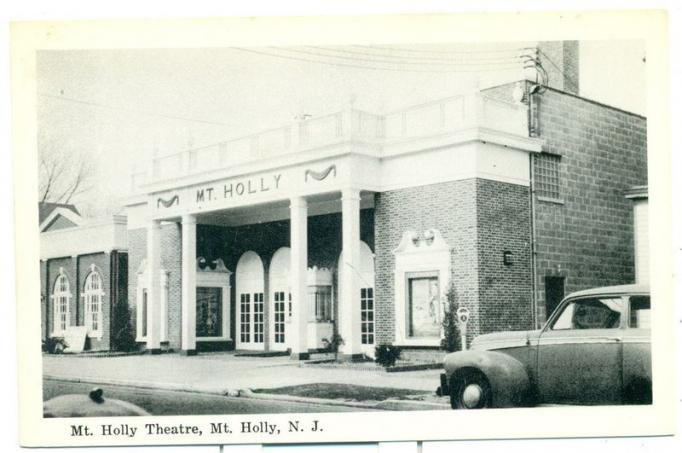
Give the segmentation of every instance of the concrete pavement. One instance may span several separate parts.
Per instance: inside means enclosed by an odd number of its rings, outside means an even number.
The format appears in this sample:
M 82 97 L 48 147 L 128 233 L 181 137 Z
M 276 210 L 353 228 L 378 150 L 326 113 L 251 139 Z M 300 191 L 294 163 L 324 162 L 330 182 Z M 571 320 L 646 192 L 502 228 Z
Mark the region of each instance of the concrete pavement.
M 304 365 L 287 357 L 238 357 L 231 353 L 203 353 L 196 356 L 183 356 L 178 354 L 136 355 L 113 357 L 90 357 L 86 355 L 43 355 L 43 376 L 63 380 L 132 386 L 155 389 L 188 391 L 226 395 L 239 395 L 253 397 L 246 389 L 263 389 L 314 383 L 332 383 L 408 389 L 434 392 L 439 383 L 440 370 L 429 370 L 387 373 L 379 367 L 375 370 L 357 369 L 352 366 L 342 366 L 333 368 Z

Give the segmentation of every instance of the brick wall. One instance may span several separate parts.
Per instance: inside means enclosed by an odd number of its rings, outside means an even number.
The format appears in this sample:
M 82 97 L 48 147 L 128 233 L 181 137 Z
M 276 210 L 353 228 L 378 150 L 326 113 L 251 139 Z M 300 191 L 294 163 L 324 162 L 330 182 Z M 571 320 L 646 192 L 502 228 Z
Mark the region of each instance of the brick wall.
M 167 326 L 168 338 L 168 347 L 178 351 L 181 347 L 181 310 L 182 294 L 181 279 L 182 265 L 181 252 L 182 248 L 181 239 L 181 227 L 179 223 L 169 223 L 167 224 L 162 224 L 161 233 L 161 266 L 168 274 L 168 322 Z
M 479 311 L 480 320 L 479 333 L 486 333 L 498 331 L 525 330 L 532 328 L 532 281 L 530 235 L 530 200 L 528 187 L 480 179 L 477 181 L 478 267 Z M 503 255 L 505 251 L 512 252 L 512 264 L 504 265 Z
M 565 277 L 565 293 L 593 287 L 630 283 L 634 282 L 634 231 L 632 205 L 624 196 L 629 187 L 647 184 L 646 118 L 548 87 L 544 92 L 533 97 L 537 104 L 536 115 L 539 137 L 545 141 L 544 151 L 561 156 L 559 166 L 559 199 L 554 202 L 534 198 L 536 241 L 536 296 L 539 324 L 546 320 L 545 297 L 545 277 Z M 513 83 L 485 90 L 485 95 L 511 100 Z
M 85 322 L 85 310 L 84 301 L 82 297 L 86 278 L 91 271 L 92 264 L 99 273 L 102 279 L 102 289 L 104 293 L 100 308 L 102 312 L 101 322 L 102 338 L 89 338 L 86 347 L 90 350 L 110 350 L 110 327 L 111 305 L 110 296 L 112 288 L 110 260 L 110 255 L 102 252 L 74 257 L 66 257 L 46 260 L 41 266 L 41 291 L 44 296 L 42 324 L 43 338 L 47 334 L 51 334 L 54 329 L 54 305 L 50 297 L 53 292 L 54 284 L 59 274 L 59 269 L 62 268 L 68 279 L 71 296 L 69 306 L 70 326 L 83 326 Z
M 377 344 L 393 343 L 395 338 L 395 317 L 394 304 L 406 301 L 395 301 L 394 288 L 395 259 L 392 251 L 399 245 L 403 233 L 408 230 L 422 232 L 432 227 L 440 231 L 444 239 L 452 249 L 451 256 L 452 280 L 454 284 L 460 306 L 468 306 L 471 311 L 470 332 L 479 331 L 478 297 L 477 222 L 476 199 L 477 185 L 475 179 L 464 180 L 378 193 L 375 197 L 375 238 L 376 302 Z
M 394 276 L 395 262 L 393 251 L 398 245 L 404 231 L 411 230 L 419 232 L 431 228 L 438 229 L 451 249 L 451 280 L 454 285 L 459 306 L 469 308 L 471 313 L 468 329 L 469 342 L 476 335 L 493 331 L 528 329 L 532 323 L 531 286 L 529 189 L 523 186 L 481 179 L 469 179 L 380 193 L 376 195 L 376 283 L 378 343 L 393 343 L 395 336 L 395 304 L 406 302 L 394 300 Z M 503 254 L 505 250 L 513 252 L 514 264 L 508 267 L 503 264 Z
M 163 223 L 161 227 L 161 266 L 168 274 L 168 298 L 167 302 L 168 314 L 167 326 L 168 338 L 168 348 L 179 349 L 181 345 L 181 254 L 182 247 L 181 240 L 181 227 L 179 223 Z M 127 291 L 132 327 L 136 337 L 137 299 L 138 271 L 147 254 L 147 228 L 128 230 L 128 280 Z
M 571 93 L 578 94 L 579 90 L 579 41 L 546 41 L 538 43 L 538 48 L 540 52 L 539 59 L 548 75 L 548 83 L 551 87 Z
M 546 318 L 544 276 L 565 276 L 566 293 L 586 288 L 634 282 L 634 241 L 632 205 L 624 196 L 628 187 L 647 184 L 646 139 L 646 118 L 554 90 L 549 89 L 537 97 L 540 138 L 545 140 L 545 151 L 560 155 L 560 203 L 537 201 L 535 205 L 537 242 L 538 314 L 541 321 Z

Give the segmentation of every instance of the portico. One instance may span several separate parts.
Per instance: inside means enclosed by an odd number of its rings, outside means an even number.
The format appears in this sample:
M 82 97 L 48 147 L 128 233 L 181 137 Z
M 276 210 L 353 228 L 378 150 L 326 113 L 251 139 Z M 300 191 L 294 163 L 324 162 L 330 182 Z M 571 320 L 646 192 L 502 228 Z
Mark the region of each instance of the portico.
M 172 222 L 179 224 L 181 232 L 181 302 L 180 325 L 181 353 L 189 355 L 197 354 L 197 342 L 205 341 L 197 335 L 197 325 L 201 326 L 205 319 L 197 319 L 197 309 L 207 302 L 197 300 L 198 292 L 206 293 L 197 276 L 205 273 L 197 261 L 208 258 L 197 254 L 197 226 L 237 227 L 274 222 L 288 223 L 288 242 L 268 259 L 258 250 L 246 250 L 237 261 L 234 269 L 224 269 L 235 276 L 234 300 L 229 292 L 223 290 L 218 305 L 228 302 L 221 315 L 223 324 L 228 313 L 235 313 L 234 331 L 227 335 L 227 328 L 223 340 L 232 341 L 237 349 L 266 350 L 290 350 L 292 358 L 307 359 L 310 350 L 318 349 L 331 342 L 335 332 L 344 339 L 340 349 L 342 357 L 355 358 L 362 356 L 360 313 L 360 275 L 353 270 L 360 268 L 360 214 L 363 196 L 365 207 L 372 207 L 373 195 L 370 187 L 352 176 L 361 174 L 359 169 L 372 159 L 367 156 L 346 155 L 318 163 L 300 165 L 293 168 L 272 168 L 246 176 L 221 178 L 209 182 L 152 193 L 146 204 L 155 208 L 147 229 L 147 261 L 149 282 L 146 297 L 147 322 L 146 349 L 152 353 L 159 352 L 163 294 L 159 277 L 162 273 L 160 252 L 161 223 Z M 330 287 L 327 296 L 335 299 L 335 313 L 331 313 L 331 300 L 326 301 L 328 308 L 314 307 L 319 301 L 319 294 L 309 291 L 309 284 L 327 263 L 312 262 L 309 256 L 308 216 L 341 214 L 341 255 L 336 257 L 340 269 L 338 285 L 333 294 Z M 329 313 L 317 319 L 316 311 Z M 224 288 L 232 287 L 228 275 Z M 320 332 L 319 336 L 308 337 L 310 332 Z M 234 246 L 228 243 L 221 246 L 229 248 Z

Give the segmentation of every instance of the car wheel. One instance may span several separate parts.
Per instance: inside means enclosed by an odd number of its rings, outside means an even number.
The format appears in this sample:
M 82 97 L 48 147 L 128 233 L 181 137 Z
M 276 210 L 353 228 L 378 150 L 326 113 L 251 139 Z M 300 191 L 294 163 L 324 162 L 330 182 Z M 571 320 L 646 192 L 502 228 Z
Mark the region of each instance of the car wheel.
M 454 377 L 451 383 L 450 393 L 451 399 L 451 407 L 454 409 L 478 409 L 491 407 L 492 400 L 491 387 L 487 379 L 484 374 L 477 370 L 468 370 Z

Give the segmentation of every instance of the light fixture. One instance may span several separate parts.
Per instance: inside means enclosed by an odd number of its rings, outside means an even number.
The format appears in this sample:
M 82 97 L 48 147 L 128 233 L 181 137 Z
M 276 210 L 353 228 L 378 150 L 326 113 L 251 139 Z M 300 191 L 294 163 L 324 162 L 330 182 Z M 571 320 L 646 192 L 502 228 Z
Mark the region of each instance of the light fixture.
M 507 266 L 512 265 L 513 263 L 513 253 L 510 251 L 504 251 L 503 254 L 503 264 Z

